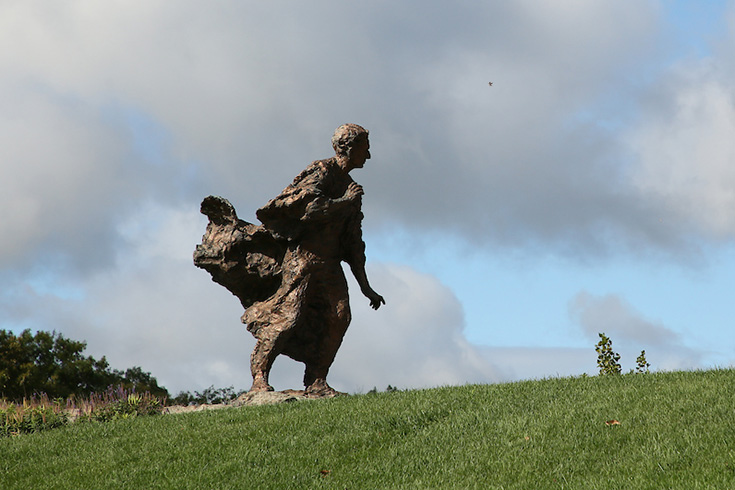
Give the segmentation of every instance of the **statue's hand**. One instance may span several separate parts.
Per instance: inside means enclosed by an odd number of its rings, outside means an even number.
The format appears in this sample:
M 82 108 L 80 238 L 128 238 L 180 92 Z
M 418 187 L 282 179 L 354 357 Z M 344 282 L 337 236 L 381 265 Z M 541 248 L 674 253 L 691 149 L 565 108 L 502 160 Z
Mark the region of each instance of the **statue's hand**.
M 349 185 L 344 195 L 344 199 L 352 201 L 360 198 L 364 193 L 363 187 L 353 181 Z
M 377 310 L 382 304 L 386 304 L 384 298 L 373 290 L 370 290 L 365 293 L 365 295 L 370 301 L 370 305 L 373 309 Z

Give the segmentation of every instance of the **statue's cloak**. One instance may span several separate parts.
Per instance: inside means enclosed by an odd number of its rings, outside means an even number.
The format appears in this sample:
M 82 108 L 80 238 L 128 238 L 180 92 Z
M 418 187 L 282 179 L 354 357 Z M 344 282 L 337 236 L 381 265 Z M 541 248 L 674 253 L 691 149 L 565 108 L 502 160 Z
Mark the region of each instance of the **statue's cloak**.
M 228 200 L 215 196 L 208 196 L 201 202 L 201 212 L 210 219 L 201 244 L 197 245 L 193 256 L 195 265 L 209 272 L 213 281 L 223 286 L 239 299 L 242 305 L 246 309 L 256 302 L 265 300 L 277 291 L 281 282 L 282 263 L 286 248 L 285 241 L 276 239 L 266 228 L 239 219 L 234 208 Z

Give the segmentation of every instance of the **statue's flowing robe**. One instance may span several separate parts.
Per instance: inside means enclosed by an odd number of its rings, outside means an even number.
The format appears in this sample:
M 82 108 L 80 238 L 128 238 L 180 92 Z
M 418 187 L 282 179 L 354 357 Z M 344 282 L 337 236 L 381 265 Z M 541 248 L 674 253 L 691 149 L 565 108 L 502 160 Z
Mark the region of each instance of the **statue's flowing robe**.
M 361 225 L 362 221 L 361 199 L 346 200 L 342 198 L 353 180 L 346 171 L 339 167 L 335 158 L 313 162 L 279 195 L 257 211 L 257 216 L 264 226 L 278 241 L 287 244 L 281 265 L 281 283 L 273 295 L 246 308 L 242 321 L 256 338 L 276 338 L 280 352 L 298 361 L 326 363 L 331 365 L 350 321 L 350 313 L 347 284 L 341 263 L 345 262 L 354 268 L 363 268 L 365 263 L 365 247 L 362 237 Z
M 217 196 L 208 196 L 201 202 L 201 212 L 210 218 L 201 244 L 197 245 L 193 256 L 194 264 L 210 273 L 213 281 L 223 286 L 239 299 L 245 309 L 254 303 L 268 298 L 278 289 L 281 281 L 281 268 L 286 247 L 262 226 L 252 224 L 238 218 L 235 209 L 228 200 Z

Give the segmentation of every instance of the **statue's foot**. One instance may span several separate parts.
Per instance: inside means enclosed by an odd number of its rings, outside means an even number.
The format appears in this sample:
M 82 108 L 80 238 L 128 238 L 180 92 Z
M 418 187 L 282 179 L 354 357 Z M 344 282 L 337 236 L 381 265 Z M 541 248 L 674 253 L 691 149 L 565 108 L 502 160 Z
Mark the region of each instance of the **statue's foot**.
M 268 384 L 263 377 L 256 377 L 254 380 L 249 392 L 257 392 L 274 391 L 274 388 Z
M 305 390 L 305 394 L 308 396 L 320 397 L 329 398 L 341 395 L 344 395 L 344 393 L 338 391 L 329 386 L 324 378 L 318 378 L 309 386 Z

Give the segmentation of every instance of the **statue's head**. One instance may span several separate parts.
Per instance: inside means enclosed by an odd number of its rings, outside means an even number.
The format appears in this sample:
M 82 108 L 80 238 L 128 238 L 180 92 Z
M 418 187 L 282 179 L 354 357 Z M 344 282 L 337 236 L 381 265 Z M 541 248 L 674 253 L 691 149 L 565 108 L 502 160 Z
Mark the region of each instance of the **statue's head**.
M 369 132 L 359 125 L 350 123 L 342 125 L 336 129 L 332 138 L 332 145 L 337 155 L 349 157 L 351 149 L 354 147 L 356 142 L 362 138 L 368 139 Z

